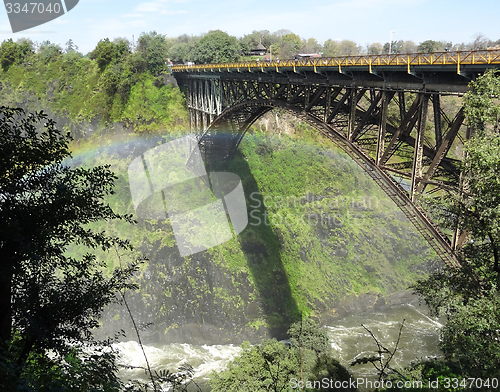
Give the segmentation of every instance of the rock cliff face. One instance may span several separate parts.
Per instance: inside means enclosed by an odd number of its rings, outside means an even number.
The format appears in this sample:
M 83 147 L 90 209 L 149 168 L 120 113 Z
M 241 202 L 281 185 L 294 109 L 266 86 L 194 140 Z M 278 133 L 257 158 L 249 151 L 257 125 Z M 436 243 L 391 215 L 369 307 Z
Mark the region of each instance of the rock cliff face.
M 136 255 L 149 258 L 137 278 L 140 289 L 126 297 L 139 324 L 153 323 L 144 331 L 145 339 L 163 343 L 182 342 L 197 344 L 238 343 L 245 340 L 256 342 L 262 338 L 283 337 L 289 324 L 304 314 L 309 314 L 326 324 L 349 313 L 383 308 L 392 304 L 414 301 L 410 293 L 404 291 L 418 277 L 439 266 L 439 261 L 405 217 L 354 162 L 331 146 L 328 141 L 311 136 L 264 133 L 257 132 L 246 136 L 234 161 L 222 163 L 218 169 L 237 174 L 242 180 L 250 222 L 243 232 L 221 245 L 190 256 L 180 256 L 169 220 L 141 220 L 132 228 L 111 226 L 107 229 L 129 238 L 136 247 Z M 118 171 L 118 191 L 114 201 L 119 210 L 131 212 L 124 162 L 116 162 L 113 154 L 107 154 L 105 161 L 114 163 Z M 124 307 L 114 306 L 108 310 L 103 323 L 106 331 L 125 329 L 129 337 L 133 337 Z

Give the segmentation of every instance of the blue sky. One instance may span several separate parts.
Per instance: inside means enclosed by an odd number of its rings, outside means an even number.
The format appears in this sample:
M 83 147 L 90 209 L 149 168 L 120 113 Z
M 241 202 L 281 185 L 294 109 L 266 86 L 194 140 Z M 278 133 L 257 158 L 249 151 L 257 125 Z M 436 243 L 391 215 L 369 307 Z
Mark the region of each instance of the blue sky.
M 79 4 L 67 14 L 40 26 L 14 34 L 11 31 L 6 10 L 0 7 L 0 41 L 10 38 L 28 37 L 34 41 L 50 40 L 63 46 L 71 38 L 79 47 L 81 52 L 86 53 L 92 50 L 100 39 L 120 37 L 136 38 L 143 32 L 153 31 L 173 37 L 183 34 L 198 35 L 217 29 L 225 31 L 229 34 L 240 37 L 255 30 L 268 30 L 272 33 L 280 29 L 289 29 L 303 38 L 315 38 L 321 43 L 330 38 L 335 40 L 350 39 L 361 45 L 377 42 L 389 42 L 390 32 L 394 31 L 392 40 L 412 40 L 417 43 L 430 39 L 451 41 L 455 43 L 472 41 L 475 34 L 480 33 L 493 40 L 500 39 L 500 2 L 496 0 L 485 0 L 478 2 L 460 0 L 452 1 L 426 0 L 334 0 L 327 1 L 289 0 L 151 0 L 143 2 L 124 0 L 80 0 Z

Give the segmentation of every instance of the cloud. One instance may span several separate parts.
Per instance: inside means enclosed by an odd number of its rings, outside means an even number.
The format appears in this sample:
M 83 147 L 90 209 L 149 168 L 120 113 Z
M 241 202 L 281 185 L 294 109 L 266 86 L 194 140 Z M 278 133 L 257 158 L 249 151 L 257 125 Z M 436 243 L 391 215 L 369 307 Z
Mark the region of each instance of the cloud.
M 404 6 L 415 6 L 419 4 L 427 2 L 429 0 L 347 0 L 332 4 L 332 6 L 337 7 L 356 8 L 360 8 L 364 9 L 369 8 L 382 8 L 391 6 L 395 6 L 399 7 Z
M 160 1 L 157 1 L 153 2 L 146 2 L 138 4 L 134 10 L 140 12 L 156 12 L 160 10 L 163 6 Z
M 121 17 L 126 18 L 142 18 L 144 15 L 140 13 L 130 13 L 128 14 L 122 14 Z
M 167 5 L 171 3 L 183 3 L 183 0 L 153 0 L 155 1 L 145 2 L 141 3 L 135 7 L 134 11 L 142 13 L 153 12 L 157 13 L 159 12 L 163 15 L 169 15 L 187 13 L 187 11 L 183 10 L 173 10 L 167 9 Z
M 185 10 L 172 11 L 166 10 L 162 10 L 161 13 L 163 15 L 169 15 L 182 14 L 186 14 L 189 12 Z

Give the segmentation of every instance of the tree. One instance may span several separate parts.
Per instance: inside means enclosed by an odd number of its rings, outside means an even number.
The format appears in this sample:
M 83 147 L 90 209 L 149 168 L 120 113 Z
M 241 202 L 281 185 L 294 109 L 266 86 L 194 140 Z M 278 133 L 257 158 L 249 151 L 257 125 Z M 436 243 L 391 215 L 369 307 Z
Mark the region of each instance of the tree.
M 220 30 L 214 30 L 216 31 L 211 31 L 198 42 L 196 44 L 192 52 L 192 59 L 197 63 L 214 63 L 233 62 L 238 60 L 241 55 L 241 47 L 235 37 L 231 36 Z
M 404 43 L 402 49 L 402 53 L 413 53 L 417 52 L 417 46 L 413 41 L 409 40 L 408 41 L 404 41 Z
M 378 55 L 382 53 L 383 49 L 383 48 L 382 44 L 378 43 L 373 43 L 369 45 L 367 45 L 367 54 L 370 55 Z
M 440 360 L 429 359 L 425 360 L 417 360 L 405 368 L 391 374 L 386 383 L 391 382 L 391 387 L 382 389 L 380 391 L 405 392 L 422 392 L 426 391 L 433 392 L 448 392 L 451 390 L 464 390 L 463 377 L 461 374 L 461 370 L 457 363 L 447 362 Z M 453 388 L 451 384 L 455 382 L 454 380 L 459 380 L 460 388 Z
M 65 53 L 73 52 L 77 52 L 79 48 L 78 47 L 73 41 L 74 40 L 70 39 L 66 42 L 65 46 L 66 45 Z
M 338 42 L 331 39 L 329 39 L 324 42 L 323 49 L 324 56 L 328 57 L 332 57 L 339 56 L 340 54 L 340 47 Z
M 38 49 L 38 56 L 43 62 L 48 63 L 57 61 L 62 55 L 62 48 L 57 44 L 52 43 L 48 40 L 42 42 Z
M 246 53 L 255 48 L 260 42 L 264 47 L 269 48 L 271 44 L 277 41 L 276 37 L 271 36 L 268 30 L 264 30 L 258 31 L 254 30 L 251 34 L 247 34 L 239 40 L 243 53 Z
M 101 71 L 103 71 L 110 64 L 117 60 L 117 55 L 116 44 L 110 41 L 108 37 L 99 41 L 96 47 L 93 51 L 89 53 L 89 58 L 95 60 L 97 64 Z
M 487 49 L 489 41 L 488 38 L 481 33 L 476 33 L 474 36 L 474 40 L 470 46 L 471 51 L 472 50 L 480 50 Z
M 383 49 L 384 47 L 384 53 L 388 54 L 390 50 L 391 54 L 397 54 L 404 53 L 404 50 L 403 50 L 405 42 L 401 40 L 397 41 L 392 41 L 392 45 L 388 42 L 385 43 Z
M 119 46 L 121 48 L 119 49 L 118 50 L 119 54 L 122 54 L 127 53 L 127 54 L 131 53 L 132 44 L 128 38 L 124 37 L 118 37 L 113 39 L 113 43 Z
M 440 43 L 436 41 L 432 40 L 427 40 L 420 43 L 417 48 L 417 51 L 423 53 L 430 53 L 434 52 L 439 51 L 440 47 Z
M 164 35 L 159 34 L 155 31 L 148 33 L 142 33 L 138 40 L 137 52 L 141 54 L 145 61 L 147 70 L 151 72 L 154 75 L 165 69 L 168 50 L 167 43 Z
M 4 71 L 8 71 L 9 67 L 18 61 L 19 55 L 18 44 L 14 43 L 12 39 L 9 39 L 2 42 L 0 46 L 0 65 Z
M 359 49 L 357 45 L 354 41 L 348 40 L 343 40 L 339 43 L 340 55 L 345 56 L 350 56 L 355 55 L 359 53 Z
M 14 43 L 12 39 L 4 40 L 0 46 L 0 67 L 6 72 L 12 65 L 17 64 L 21 64 L 26 58 L 34 53 L 33 46 L 33 41 L 23 38 Z
M 329 354 L 331 350 L 331 347 L 328 336 L 325 331 L 320 329 L 315 321 L 309 318 L 305 318 L 303 321 L 292 324 L 288 331 L 288 334 L 290 338 L 292 347 L 299 349 L 313 350 L 318 356 L 322 353 Z
M 172 61 L 178 63 L 184 63 L 189 59 L 190 55 L 190 49 L 191 49 L 188 44 L 189 43 L 176 43 L 170 48 L 169 53 L 168 55 L 171 60 Z
M 178 63 L 183 63 L 189 60 L 191 60 L 193 51 L 196 45 L 202 38 L 198 36 L 189 36 L 185 34 L 172 39 L 172 46 L 169 48 L 168 55 L 171 61 Z
M 325 378 L 337 381 L 348 381 L 351 377 L 348 371 L 336 360 L 331 357 L 331 347 L 326 333 L 318 327 L 317 323 L 310 319 L 305 319 L 292 325 L 288 331 L 291 341 L 290 347 L 276 339 L 266 340 L 261 344 L 251 347 L 248 342 L 242 344 L 242 354 L 230 363 L 227 370 L 219 373 L 212 372 L 209 383 L 213 392 L 273 391 L 275 392 L 304 387 L 308 390 L 348 391 L 353 389 L 345 388 L 322 388 L 321 380 Z
M 276 31 L 271 34 L 279 39 L 280 39 L 284 36 L 290 34 L 292 34 L 292 31 L 287 29 L 280 29 Z
M 80 260 L 67 254 L 70 244 L 80 244 L 90 249 L 120 247 L 129 248 L 127 243 L 89 228 L 89 224 L 103 220 L 120 219 L 131 222 L 131 217 L 115 214 L 104 200 L 105 196 L 112 193 L 115 176 L 105 165 L 90 169 L 69 167 L 63 161 L 71 156 L 68 149 L 69 135 L 62 135 L 55 127 L 55 123 L 42 113 L 26 114 L 20 109 L 0 107 L 0 210 L 2 218 L 0 225 L 0 371 L 0 390 L 43 390 L 49 391 L 118 390 L 120 383 L 116 375 L 115 353 L 110 346 L 110 341 L 95 342 L 90 331 L 98 325 L 98 318 L 106 305 L 115 300 L 115 292 L 133 287 L 126 280 L 137 267 L 115 270 L 111 277 L 105 274 L 105 263 L 97 261 L 94 255 L 88 251 Z
M 478 132 L 478 137 L 483 138 L 496 137 L 499 130 L 500 108 L 500 82 L 499 71 L 495 70 L 487 70 L 483 76 L 479 77 L 477 81 L 471 83 L 469 92 L 465 95 L 464 100 L 465 115 L 467 119 L 468 125 Z
M 302 53 L 316 53 L 320 51 L 321 47 L 315 38 L 309 38 L 308 40 L 304 40 L 302 43 L 301 50 Z
M 419 293 L 434 313 L 447 316 L 447 321 L 441 332 L 441 346 L 447 359 L 458 362 L 465 377 L 490 377 L 498 374 L 500 363 L 500 254 L 500 176 L 500 138 L 499 129 L 500 107 L 500 80 L 498 71 L 488 71 L 470 84 L 470 89 L 464 97 L 464 105 L 467 124 L 475 133 L 465 146 L 465 157 L 460 167 L 463 188 L 429 202 L 436 216 L 446 228 L 459 231 L 466 234 L 468 239 L 462 247 L 459 255 L 462 261 L 460 268 L 445 268 L 414 285 L 414 289 Z
M 282 36 L 280 40 L 277 44 L 278 49 L 278 53 L 281 58 L 289 58 L 293 57 L 298 54 L 300 50 L 302 45 L 302 41 L 298 35 L 290 33 Z
M 276 392 L 286 391 L 290 383 L 290 379 L 297 376 L 297 370 L 299 366 L 298 358 L 292 354 L 285 344 L 274 339 L 264 341 L 261 345 L 250 347 L 248 342 L 242 345 L 242 354 L 230 363 L 227 370 L 220 373 L 212 372 L 209 382 L 212 392 L 251 392 L 264 390 L 268 390 Z

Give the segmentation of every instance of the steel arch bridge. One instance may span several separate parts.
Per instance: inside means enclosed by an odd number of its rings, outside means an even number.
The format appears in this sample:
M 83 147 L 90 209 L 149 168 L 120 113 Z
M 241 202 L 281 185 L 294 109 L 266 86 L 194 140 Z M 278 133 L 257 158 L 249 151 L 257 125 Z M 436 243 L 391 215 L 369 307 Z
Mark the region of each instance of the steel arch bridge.
M 249 127 L 266 112 L 278 108 L 291 113 L 305 121 L 329 138 L 359 164 L 399 207 L 442 259 L 450 266 L 459 266 L 455 251 L 465 241 L 465 233 L 455 233 L 450 240 L 417 203 L 419 195 L 457 187 L 459 183 L 457 164 L 461 158 L 460 150 L 471 131 L 465 126 L 463 107 L 452 109 L 442 104 L 444 95 L 460 96 L 467 91 L 469 82 L 489 68 L 500 68 L 500 50 L 347 57 L 180 66 L 173 66 L 172 70 L 180 86 L 186 88 L 190 128 L 199 132 L 196 140 L 206 163 L 231 158 Z

